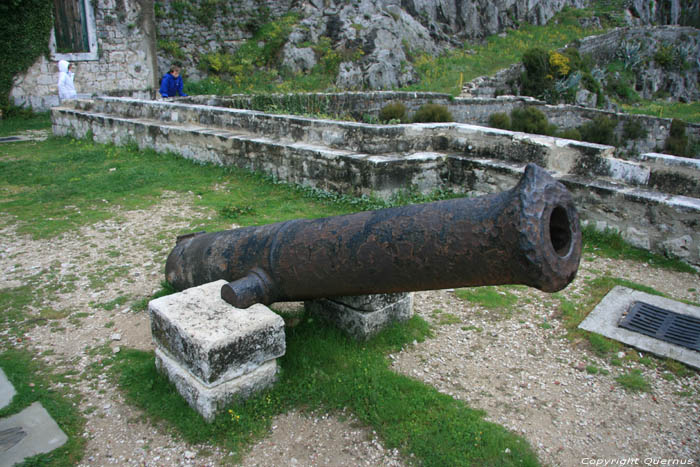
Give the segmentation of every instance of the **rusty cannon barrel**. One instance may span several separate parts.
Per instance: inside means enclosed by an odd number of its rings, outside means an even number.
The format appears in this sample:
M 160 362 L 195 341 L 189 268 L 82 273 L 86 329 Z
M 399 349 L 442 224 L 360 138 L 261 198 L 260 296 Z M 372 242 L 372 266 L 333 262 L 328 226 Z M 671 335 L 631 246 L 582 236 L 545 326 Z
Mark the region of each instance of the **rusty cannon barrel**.
M 178 290 L 222 279 L 229 281 L 221 290 L 222 299 L 239 308 L 246 308 L 255 303 L 268 304 L 279 301 L 293 301 L 327 297 L 402 292 L 486 285 L 523 284 L 548 292 L 560 291 L 573 280 L 578 268 L 581 252 L 581 234 L 578 215 L 569 192 L 540 167 L 530 163 L 515 187 L 508 191 L 474 198 L 462 198 L 317 219 L 299 219 L 274 224 L 181 236 L 166 262 L 166 279 Z

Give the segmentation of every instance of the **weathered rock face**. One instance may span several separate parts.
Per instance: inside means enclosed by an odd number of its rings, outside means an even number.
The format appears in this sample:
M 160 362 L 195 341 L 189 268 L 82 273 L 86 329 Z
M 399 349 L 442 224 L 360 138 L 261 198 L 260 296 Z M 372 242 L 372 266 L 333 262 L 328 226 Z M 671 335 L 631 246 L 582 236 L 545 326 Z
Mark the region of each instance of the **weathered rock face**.
M 700 27 L 700 3 L 696 0 L 631 0 L 625 12 L 627 21 L 631 25 L 648 25 L 655 24 L 676 25 Z
M 700 31 L 696 28 L 673 26 L 621 28 L 604 35 L 587 37 L 575 44 L 582 55 L 589 54 L 599 65 L 603 66 L 616 59 L 621 59 L 630 65 L 636 73 L 635 91 L 642 97 L 648 100 L 665 93 L 673 101 L 691 102 L 700 99 L 700 84 L 698 80 L 700 69 Z M 638 64 L 632 66 L 631 59 L 626 57 L 625 47 L 636 51 Z
M 643 99 L 652 99 L 665 95 L 672 101 L 691 102 L 700 100 L 700 30 L 690 27 L 670 26 L 619 28 L 605 34 L 590 36 L 573 44 L 579 51 L 582 56 L 589 55 L 598 66 L 603 68 L 612 61 L 621 60 L 629 64 L 636 74 L 634 89 Z M 517 64 L 490 77 L 480 77 L 464 85 L 463 96 L 484 97 L 492 97 L 502 94 L 519 94 L 517 82 L 523 70 L 522 64 Z M 582 93 L 576 97 L 576 104 L 594 108 L 598 103 L 593 97 Z M 603 79 L 603 85 L 616 78 L 613 73 Z M 633 54 L 624 50 L 635 50 Z M 635 55 L 633 59 L 627 55 Z
M 457 39 L 479 38 L 487 35 L 499 33 L 507 28 L 514 27 L 523 22 L 539 25 L 544 24 L 566 6 L 581 8 L 585 7 L 589 2 L 585 0 L 552 0 L 548 1 L 532 0 L 528 1 L 514 0 L 402 0 L 401 5 L 404 10 L 423 24 L 430 32 L 432 37 L 438 40 L 451 42 Z
M 340 67 L 335 84 L 342 89 L 391 89 L 413 83 L 417 77 L 411 62 L 416 53 L 438 54 L 451 45 L 461 45 L 463 40 L 484 37 L 524 22 L 543 24 L 565 6 L 585 7 L 589 0 L 500 0 L 495 2 L 484 0 L 473 1 L 461 0 L 355 0 L 351 1 L 329 0 L 312 0 L 300 3 L 288 0 L 282 2 L 245 0 L 241 2 L 227 2 L 228 8 L 218 10 L 208 24 L 202 24 L 202 19 L 191 14 L 178 14 L 172 4 L 164 3 L 158 21 L 159 40 L 176 43 L 182 48 L 179 60 L 183 62 L 191 79 L 201 79 L 205 74 L 196 68 L 199 55 L 222 50 L 232 52 L 244 41 L 252 36 L 245 26 L 260 18 L 263 13 L 269 18 L 277 17 L 289 11 L 298 11 L 303 18 L 290 35 L 282 51 L 281 64 L 294 72 L 307 72 L 317 63 L 317 57 L 309 44 L 316 44 L 322 36 L 329 38 L 334 50 L 349 58 Z M 159 56 L 159 67 L 163 73 L 174 58 L 162 50 Z M 194 5 L 201 0 L 191 0 Z

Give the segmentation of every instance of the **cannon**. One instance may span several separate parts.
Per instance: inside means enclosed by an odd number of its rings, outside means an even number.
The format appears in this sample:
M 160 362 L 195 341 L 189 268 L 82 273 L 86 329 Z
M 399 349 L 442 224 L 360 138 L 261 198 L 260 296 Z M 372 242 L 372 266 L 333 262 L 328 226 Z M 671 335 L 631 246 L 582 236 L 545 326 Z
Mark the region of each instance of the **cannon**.
M 256 303 L 268 304 L 281 301 L 296 301 L 340 296 L 403 292 L 489 285 L 523 284 L 548 292 L 560 291 L 574 279 L 581 257 L 581 234 L 578 215 L 571 196 L 564 186 L 535 164 L 529 164 L 515 187 L 503 192 L 479 197 L 454 199 L 317 219 L 299 219 L 267 225 L 247 227 L 211 233 L 199 233 L 180 236 L 166 263 L 166 279 L 175 289 L 180 290 L 222 279 L 229 282 L 221 288 L 221 298 L 236 307 L 246 308 Z

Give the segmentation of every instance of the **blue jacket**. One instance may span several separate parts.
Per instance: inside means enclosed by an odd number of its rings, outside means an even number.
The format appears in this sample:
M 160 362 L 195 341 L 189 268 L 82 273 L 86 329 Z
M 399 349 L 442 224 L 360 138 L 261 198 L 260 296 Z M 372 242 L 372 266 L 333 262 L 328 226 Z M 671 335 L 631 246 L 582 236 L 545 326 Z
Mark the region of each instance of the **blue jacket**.
M 183 91 L 183 81 L 181 75 L 176 78 L 170 73 L 166 73 L 161 80 L 161 84 L 159 92 L 164 97 L 187 96 Z

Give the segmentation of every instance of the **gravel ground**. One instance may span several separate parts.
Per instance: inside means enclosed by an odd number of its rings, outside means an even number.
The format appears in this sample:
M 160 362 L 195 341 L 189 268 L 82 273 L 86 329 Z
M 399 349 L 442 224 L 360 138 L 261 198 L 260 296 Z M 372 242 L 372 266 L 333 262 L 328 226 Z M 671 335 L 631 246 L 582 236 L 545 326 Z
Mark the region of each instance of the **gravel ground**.
M 700 377 L 697 372 L 667 380 L 661 365 L 648 367 L 636 362 L 626 363 L 627 367 L 611 366 L 608 359 L 597 358 L 585 342 L 568 340 L 558 315 L 555 298 L 530 289 L 513 289 L 521 297 L 514 312 L 495 313 L 459 299 L 449 290 L 416 293 L 415 312 L 435 325 L 435 336 L 390 356 L 393 368 L 487 412 L 487 418 L 527 438 L 545 465 L 583 465 L 593 459 L 637 458 L 640 466 L 647 459 L 657 465 L 664 459 L 700 465 Z M 39 273 L 46 287 L 59 289 L 42 303 L 33 304 L 34 312 L 48 305 L 66 315 L 31 328 L 16 346 L 24 346 L 58 371 L 78 369 L 70 388 L 83 396 L 80 408 L 87 420 L 83 436 L 89 441 L 82 465 L 196 466 L 225 464 L 228 454 L 215 447 L 187 445 L 172 434 L 166 427 L 145 423 L 138 410 L 128 405 L 106 374 L 80 373 L 101 357 L 89 351 L 108 344 L 114 353 L 123 348 L 153 349 L 147 312 L 133 312 L 128 305 L 159 290 L 165 257 L 174 244 L 175 235 L 186 229 L 192 217 L 207 217 L 207 212 L 193 208 L 193 196 L 168 193 L 150 210 L 121 212 L 115 206 L 116 218 L 48 241 L 38 241 L 17 233 L 15 222 L 6 218 L 0 231 L 0 290 L 36 282 Z M 376 433 L 358 423 L 351 414 L 291 413 L 275 418 L 270 435 L 253 446 L 242 462 L 247 466 L 312 465 L 402 465 L 408 462 L 395 451 L 385 449 Z M 698 276 L 657 270 L 642 263 L 595 258 L 586 256 L 576 280 L 563 294 L 574 300 L 581 295 L 587 279 L 607 274 L 645 284 L 678 299 L 700 301 Z M 614 379 L 629 368 L 639 368 L 651 383 L 651 393 L 628 393 Z M 125 295 L 130 300 L 111 309 L 103 305 Z M 608 373 L 588 374 L 587 364 L 603 369 Z M 9 333 L 0 330 L 0 340 Z

